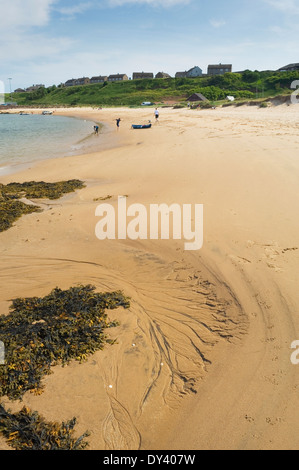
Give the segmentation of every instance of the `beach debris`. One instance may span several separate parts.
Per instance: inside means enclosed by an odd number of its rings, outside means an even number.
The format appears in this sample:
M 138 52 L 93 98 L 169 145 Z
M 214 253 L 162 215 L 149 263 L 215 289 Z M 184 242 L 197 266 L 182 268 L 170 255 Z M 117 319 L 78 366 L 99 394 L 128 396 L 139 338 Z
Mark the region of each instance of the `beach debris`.
M 48 422 L 36 412 L 32 412 L 29 408 L 23 407 L 18 413 L 11 413 L 10 409 L 7 412 L 1 403 L 0 406 L 0 431 L 6 440 L 8 444 L 16 450 L 84 450 L 88 445 L 86 439 L 90 434 L 86 432 L 78 438 L 74 438 L 74 428 L 76 424 L 76 418 L 63 423 L 52 422 Z
M 35 212 L 40 212 L 43 210 L 38 206 L 33 204 L 29 199 L 48 199 L 52 200 L 59 199 L 63 195 L 85 187 L 84 183 L 79 180 L 69 180 L 54 183 L 38 182 L 10 183 L 6 185 L 0 183 L 0 232 L 7 230 L 12 227 L 13 223 L 23 215 Z M 29 200 L 24 203 L 24 198 Z
M 12 301 L 9 315 L 0 315 L 0 339 L 3 343 L 5 348 L 5 364 L 0 367 L 0 396 L 6 396 L 12 400 L 21 399 L 27 391 L 37 394 L 43 393 L 42 379 L 51 373 L 51 367 L 60 364 L 64 366 L 73 360 L 84 362 L 92 354 L 104 348 L 105 344 L 114 344 L 116 340 L 111 340 L 106 334 L 106 330 L 119 324 L 115 321 L 108 321 L 106 311 L 122 307 L 126 309 L 130 307 L 130 301 L 121 291 L 101 293 L 96 293 L 93 285 L 72 287 L 67 290 L 62 290 L 57 287 L 48 295 L 42 298 L 35 297 L 29 298 L 19 298 Z
M 113 196 L 111 195 L 106 195 L 108 196 L 95 198 L 92 200 L 96 202 L 99 201 L 103 201 L 107 200 L 112 199 Z

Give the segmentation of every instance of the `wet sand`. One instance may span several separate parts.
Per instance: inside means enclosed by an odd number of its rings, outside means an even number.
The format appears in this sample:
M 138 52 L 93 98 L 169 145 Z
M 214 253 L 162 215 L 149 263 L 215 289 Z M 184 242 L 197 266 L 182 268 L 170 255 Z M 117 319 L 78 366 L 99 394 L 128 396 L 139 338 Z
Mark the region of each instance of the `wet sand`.
M 98 291 L 123 290 L 131 299 L 131 310 L 110 311 L 109 318 L 120 320 L 120 326 L 109 331 L 117 343 L 92 356 L 85 364 L 73 363 L 67 367 L 55 367 L 51 376 L 45 378 L 45 392 L 38 397 L 27 392 L 22 404 L 4 401 L 13 410 L 25 404 L 48 419 L 60 421 L 78 417 L 77 433 L 90 430 L 90 449 L 179 449 L 299 449 L 299 438 L 295 431 L 298 420 L 299 367 L 291 364 L 291 343 L 299 337 L 297 276 L 299 264 L 298 219 L 299 136 L 298 131 L 299 107 L 283 105 L 266 109 L 253 107 L 231 108 L 204 111 L 161 109 L 159 123 L 154 122 L 153 109 L 54 110 L 59 113 L 97 120 L 111 126 L 111 138 L 118 145 L 102 149 L 99 135 L 99 150 L 83 155 L 42 161 L 16 173 L 0 177 L 2 182 L 38 180 L 53 181 L 77 178 L 86 182 L 86 188 L 56 201 L 43 201 L 44 212 L 23 217 L 9 231 L 1 233 L 0 286 L 1 313 L 7 313 L 12 298 L 47 295 L 54 287 L 67 288 L 77 284 L 94 284 Z M 184 240 L 98 240 L 95 235 L 95 210 L 101 199 L 111 195 L 108 202 L 116 208 L 119 195 L 127 195 L 127 204 L 204 204 L 204 245 L 200 251 L 184 251 Z M 131 130 L 131 124 L 147 123 L 151 118 L 153 125 L 151 130 Z M 115 120 L 121 117 L 120 130 L 116 131 Z

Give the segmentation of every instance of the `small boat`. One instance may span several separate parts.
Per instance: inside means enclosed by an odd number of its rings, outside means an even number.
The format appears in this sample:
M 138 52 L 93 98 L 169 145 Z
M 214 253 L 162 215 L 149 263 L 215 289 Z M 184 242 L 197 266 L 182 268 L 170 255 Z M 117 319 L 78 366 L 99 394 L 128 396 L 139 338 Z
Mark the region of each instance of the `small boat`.
M 152 124 L 135 125 L 134 125 L 133 123 L 132 128 L 133 129 L 146 129 L 151 128 Z
M 44 111 L 43 110 L 42 115 L 51 115 L 54 113 L 51 111 Z
M 21 112 L 18 114 L 22 116 L 26 115 L 30 115 L 30 113 Z

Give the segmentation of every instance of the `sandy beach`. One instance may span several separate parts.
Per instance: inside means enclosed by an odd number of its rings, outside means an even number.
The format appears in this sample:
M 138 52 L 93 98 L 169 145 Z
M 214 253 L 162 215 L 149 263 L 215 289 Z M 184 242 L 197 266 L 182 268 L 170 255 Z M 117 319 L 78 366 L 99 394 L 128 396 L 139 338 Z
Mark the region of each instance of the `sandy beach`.
M 1 176 L 0 183 L 78 179 L 85 181 L 85 188 L 55 201 L 41 201 L 43 212 L 21 217 L 9 231 L 0 233 L 0 305 L 2 314 L 8 313 L 11 300 L 17 297 L 45 296 L 57 286 L 63 289 L 80 284 L 93 284 L 99 292 L 121 290 L 131 298 L 131 309 L 109 312 L 109 317 L 121 323 L 108 334 L 118 342 L 95 354 L 85 363 L 53 368 L 53 374 L 44 378 L 45 390 L 39 397 L 27 392 L 22 403 L 3 400 L 7 407 L 15 411 L 25 404 L 51 421 L 65 421 L 76 416 L 78 434 L 90 431 L 89 450 L 126 450 L 299 449 L 299 437 L 296 432 L 298 418 L 299 367 L 291 363 L 291 343 L 299 338 L 299 302 L 298 287 L 299 253 L 298 190 L 299 168 L 299 106 L 280 105 L 265 109 L 249 106 L 204 110 L 161 108 L 159 122 L 155 122 L 153 109 L 56 109 L 55 113 L 103 122 L 110 130 L 103 136 L 98 134 L 98 148 L 87 154 L 41 161 L 15 173 Z M 127 204 L 204 204 L 204 244 L 200 251 L 185 251 L 184 240 L 100 240 L 95 236 L 96 208 L 108 196 L 107 202 L 117 208 L 118 196 L 126 196 Z M 146 123 L 152 121 L 152 129 L 132 131 L 131 124 Z M 9 449 L 4 440 L 0 438 L 0 449 Z M 115 120 L 121 117 L 120 130 L 116 129 Z

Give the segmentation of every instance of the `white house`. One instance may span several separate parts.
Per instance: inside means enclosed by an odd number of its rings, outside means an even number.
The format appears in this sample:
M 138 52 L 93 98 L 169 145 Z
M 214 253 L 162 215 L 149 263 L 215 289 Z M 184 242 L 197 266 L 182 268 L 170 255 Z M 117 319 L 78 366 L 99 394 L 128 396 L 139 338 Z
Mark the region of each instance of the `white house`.
M 197 66 L 196 66 L 192 68 L 187 72 L 187 77 L 190 78 L 194 78 L 202 76 L 203 72 L 202 73 L 202 69 L 201 69 Z

